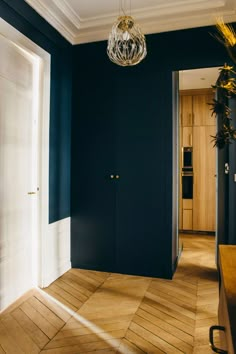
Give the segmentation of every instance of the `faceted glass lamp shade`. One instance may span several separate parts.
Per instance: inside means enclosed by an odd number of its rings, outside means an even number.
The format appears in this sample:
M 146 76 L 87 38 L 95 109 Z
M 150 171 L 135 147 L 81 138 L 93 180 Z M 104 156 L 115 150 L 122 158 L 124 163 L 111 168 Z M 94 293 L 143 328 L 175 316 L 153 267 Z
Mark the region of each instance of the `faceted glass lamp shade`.
M 110 60 L 118 65 L 123 66 L 132 66 L 137 64 L 141 62 L 145 57 L 147 53 L 145 38 L 140 29 L 134 22 L 133 18 L 130 16 L 122 16 L 114 23 L 108 40 L 107 53 Z

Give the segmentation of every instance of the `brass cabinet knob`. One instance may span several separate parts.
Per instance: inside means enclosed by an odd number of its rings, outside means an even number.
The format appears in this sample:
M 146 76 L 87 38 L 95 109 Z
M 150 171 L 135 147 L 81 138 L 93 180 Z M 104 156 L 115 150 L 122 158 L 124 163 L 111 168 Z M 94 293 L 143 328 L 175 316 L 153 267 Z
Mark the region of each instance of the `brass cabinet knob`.
M 110 179 L 114 179 L 115 177 L 112 173 L 110 176 Z
M 118 175 L 116 175 L 115 178 L 118 179 L 121 177 Z

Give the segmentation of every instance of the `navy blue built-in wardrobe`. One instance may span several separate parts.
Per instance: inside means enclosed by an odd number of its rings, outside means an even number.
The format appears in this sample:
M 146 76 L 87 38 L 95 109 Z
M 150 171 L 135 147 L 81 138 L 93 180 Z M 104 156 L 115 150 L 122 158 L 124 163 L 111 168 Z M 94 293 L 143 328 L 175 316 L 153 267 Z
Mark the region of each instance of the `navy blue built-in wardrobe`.
M 228 56 L 223 46 L 209 33 L 214 32 L 214 27 L 185 30 L 146 36 L 148 53 L 144 61 L 134 67 L 120 67 L 110 62 L 106 54 L 106 41 L 73 46 L 73 90 L 71 185 L 71 234 L 72 266 L 100 270 L 169 278 L 173 275 L 178 254 L 176 235 L 177 231 L 177 205 L 176 201 L 177 181 L 176 161 L 178 154 L 177 149 L 176 114 L 173 109 L 172 75 L 174 71 L 202 67 L 221 66 Z M 119 175 L 118 179 L 109 177 Z

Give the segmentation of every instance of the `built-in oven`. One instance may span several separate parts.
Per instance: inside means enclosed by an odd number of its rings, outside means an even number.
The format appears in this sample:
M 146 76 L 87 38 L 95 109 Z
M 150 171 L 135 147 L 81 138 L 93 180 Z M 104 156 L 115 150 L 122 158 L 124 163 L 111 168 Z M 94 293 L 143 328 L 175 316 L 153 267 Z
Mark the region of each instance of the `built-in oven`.
M 191 147 L 183 147 L 182 150 L 182 199 L 192 199 L 193 197 L 193 148 Z
M 193 199 L 193 173 L 191 172 L 183 172 L 182 175 L 182 199 Z

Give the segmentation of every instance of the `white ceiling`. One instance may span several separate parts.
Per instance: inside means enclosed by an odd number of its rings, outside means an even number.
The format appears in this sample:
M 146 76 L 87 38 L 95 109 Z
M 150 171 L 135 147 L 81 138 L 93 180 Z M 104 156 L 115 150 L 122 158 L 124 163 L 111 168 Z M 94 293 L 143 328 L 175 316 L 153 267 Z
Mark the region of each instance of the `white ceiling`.
M 181 29 L 212 25 L 216 24 L 216 17 L 222 16 L 225 22 L 232 22 L 236 21 L 236 0 L 121 0 L 123 4 L 126 14 L 130 15 L 130 1 L 131 3 L 131 15 L 139 24 L 142 30 L 145 34 L 152 33 L 156 33 Z M 30 5 L 55 28 L 72 44 L 77 44 L 102 40 L 106 40 L 112 25 L 120 13 L 119 8 L 119 0 L 24 0 Z
M 211 86 L 215 84 L 220 72 L 218 67 L 215 67 L 211 68 L 205 68 L 190 70 L 184 70 L 179 72 L 179 86 L 180 90 L 198 89 L 207 88 L 211 88 Z

